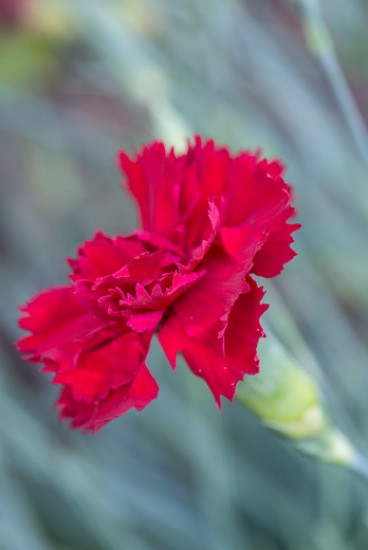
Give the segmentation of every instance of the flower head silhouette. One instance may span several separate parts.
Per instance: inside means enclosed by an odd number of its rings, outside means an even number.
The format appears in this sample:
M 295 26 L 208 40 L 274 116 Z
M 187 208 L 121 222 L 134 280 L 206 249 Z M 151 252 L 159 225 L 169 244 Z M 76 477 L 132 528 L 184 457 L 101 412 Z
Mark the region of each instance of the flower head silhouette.
M 248 152 L 242 152 L 232 156 L 227 148 L 216 146 L 213 140 L 204 142 L 197 136 L 184 155 L 167 150 L 162 142 L 154 142 L 132 157 L 121 151 L 117 160 L 125 178 L 125 188 L 136 200 L 142 229 L 129 236 L 109 237 L 100 232 L 78 250 L 77 258 L 68 261 L 72 270 L 70 285 L 41 292 L 21 309 L 26 314 L 19 321 L 20 327 L 32 333 L 18 342 L 18 348 L 31 361 L 43 363 L 43 371 L 54 373 L 53 383 L 63 385 L 58 404 L 61 417 L 70 419 L 72 427 L 96 431 L 106 423 L 131 408 L 142 409 L 158 395 L 158 387 L 145 363 L 151 340 L 155 331 L 171 366 L 175 367 L 177 354 L 181 352 L 191 371 L 206 382 L 219 406 L 221 396 L 233 400 L 237 382 L 259 370 L 257 351 L 258 339 L 264 335 L 259 319 L 268 306 L 262 303 L 264 292 L 253 276 L 275 277 L 295 254 L 291 248 L 292 234 L 300 225 L 288 222 L 295 214 L 290 186 L 282 179 L 283 167 L 279 161 L 268 161 Z

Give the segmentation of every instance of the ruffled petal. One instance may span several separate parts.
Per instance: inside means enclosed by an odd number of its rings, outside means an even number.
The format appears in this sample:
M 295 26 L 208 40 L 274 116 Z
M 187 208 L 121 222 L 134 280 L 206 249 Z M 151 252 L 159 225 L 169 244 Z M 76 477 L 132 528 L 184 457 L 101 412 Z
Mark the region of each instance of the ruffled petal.
M 143 339 L 136 333 L 129 331 L 104 342 L 97 347 L 88 349 L 80 354 L 75 364 L 64 364 L 62 371 L 57 373 L 53 380 L 54 384 L 65 384 L 70 386 L 75 401 L 93 402 L 105 398 L 110 391 L 131 383 L 136 375 L 147 354 L 150 340 L 152 333 Z
M 120 152 L 118 160 L 119 166 L 126 176 L 128 189 L 137 201 L 143 230 L 155 232 L 171 239 L 175 232 L 175 227 L 179 217 L 178 204 L 181 180 L 183 176 L 184 160 L 178 159 L 172 149 L 167 154 L 164 143 L 154 142 L 148 147 L 143 148 L 142 153 L 136 155 L 134 159 L 129 158 L 124 152 Z
M 296 252 L 290 247 L 294 240 L 292 234 L 302 226 L 297 223 L 291 224 L 286 222 L 295 215 L 295 208 L 289 207 L 271 222 L 268 228 L 268 233 L 264 243 L 254 257 L 254 265 L 252 269 L 253 274 L 269 278 L 279 275 L 286 263 L 296 256 Z
M 241 380 L 245 374 L 255 374 L 259 371 L 257 349 L 259 338 L 265 336 L 260 323 L 260 318 L 268 308 L 268 304 L 260 303 L 265 293 L 262 287 L 258 287 L 256 283 L 252 278 L 248 276 L 247 281 L 250 286 L 250 290 L 246 293 L 240 295 L 234 305 L 228 317 L 228 322 L 226 327 L 224 336 L 225 344 L 225 355 L 229 369 L 237 381 Z
M 59 361 L 75 353 L 75 347 L 71 344 L 95 328 L 98 322 L 95 318 L 88 317 L 73 293 L 72 288 L 68 286 L 49 289 L 38 294 L 20 310 L 27 315 L 19 319 L 19 327 L 33 333 L 18 341 L 17 346 L 20 352 L 29 356 L 29 361 Z
M 77 259 L 68 259 L 69 263 L 73 270 L 71 278 L 74 282 L 81 279 L 94 280 L 116 272 L 128 263 L 133 258 L 147 251 L 140 240 L 134 237 L 121 237 L 119 236 L 114 239 L 105 235 L 99 231 L 91 241 L 86 241 L 83 246 L 78 249 L 78 255 Z
M 243 379 L 246 374 L 254 374 L 258 372 L 257 346 L 260 337 L 264 336 L 260 323 L 260 317 L 268 306 L 260 303 L 264 293 L 251 278 L 247 278 L 250 288 L 249 292 L 241 294 L 237 299 L 229 313 L 224 334 L 224 346 L 211 346 L 201 339 L 190 336 L 177 315 L 171 315 L 159 331 L 158 337 L 162 347 L 172 367 L 175 368 L 177 355 L 180 351 L 192 372 L 203 379 L 209 387 L 218 406 L 222 405 L 219 397 L 223 396 L 230 400 L 234 397 L 237 382 Z
M 187 153 L 181 157 L 187 164 L 186 173 L 191 175 L 183 179 L 181 193 L 181 206 L 182 218 L 185 222 L 185 230 L 183 244 L 186 250 L 190 250 L 201 244 L 205 232 L 208 225 L 208 205 L 214 205 L 218 211 L 222 210 L 223 202 L 222 200 L 230 158 L 229 151 L 225 148 L 216 148 L 214 141 L 210 140 L 204 143 L 199 136 L 195 136 L 194 146 L 189 146 Z
M 297 224 L 286 224 L 295 214 L 295 209 L 290 205 L 292 198 L 292 191 L 282 178 L 283 166 L 277 161 L 270 162 L 266 160 L 258 161 L 258 156 L 247 153 L 242 153 L 234 159 L 229 171 L 226 199 L 226 207 L 225 226 L 221 230 L 230 245 L 224 245 L 229 249 L 235 249 L 240 260 L 242 253 L 242 240 L 250 225 L 258 236 L 258 245 L 254 261 L 253 273 L 266 277 L 273 277 L 280 273 L 285 263 L 293 258 L 295 254 L 290 245 L 293 241 L 291 234 L 301 226 Z
M 223 227 L 220 230 L 221 241 L 225 250 L 235 261 L 244 266 L 247 273 L 251 268 L 254 262 L 254 258 L 263 245 L 266 239 L 266 235 L 261 228 L 249 223 L 245 223 L 239 226 Z
M 219 345 L 219 335 L 226 325 L 227 317 L 239 295 L 247 291 L 249 287 L 245 277 L 252 264 L 253 256 L 249 256 L 248 263 L 241 264 L 230 257 L 220 245 L 213 245 L 201 264 L 201 266 L 205 273 L 186 294 L 173 305 L 173 310 L 188 335 L 208 345 L 213 346 Z
M 144 310 L 142 311 L 134 311 L 130 312 L 130 317 L 127 322 L 127 326 L 131 328 L 134 331 L 139 333 L 149 331 L 154 331 L 154 330 L 160 322 L 164 314 L 164 310 Z
M 156 141 L 131 158 L 124 152 L 119 152 L 119 166 L 126 177 L 128 189 L 135 199 L 138 205 L 143 230 L 163 236 L 182 247 L 187 251 L 200 245 L 207 225 L 208 215 L 208 204 L 210 200 L 220 209 L 230 155 L 226 148 L 216 148 L 213 139 L 203 143 L 200 137 L 196 136 L 193 145 L 190 145 L 186 154 L 178 156 L 171 150 L 167 152 L 163 143 Z
M 90 403 L 76 400 L 70 386 L 65 386 L 62 391 L 56 406 L 60 409 L 60 418 L 70 420 L 71 426 L 75 428 L 80 428 L 84 430 L 91 430 L 94 434 L 107 423 L 123 414 L 133 407 L 140 411 L 153 400 L 157 397 L 159 389 L 155 380 L 145 365 L 143 364 L 130 384 L 124 385 L 115 390 L 110 391 L 106 397 L 102 400 L 94 403 Z
M 223 395 L 231 400 L 233 397 L 235 389 L 227 368 L 226 363 L 219 350 L 205 344 L 192 337 L 187 334 L 177 316 L 173 315 L 166 322 L 160 330 L 158 334 L 159 341 L 172 367 L 175 368 L 177 354 L 181 352 L 186 362 L 193 373 L 201 378 L 206 382 L 214 396 L 217 405 L 221 407 L 220 395 Z
M 126 319 L 129 326 L 140 332 L 153 329 L 155 318 L 159 323 L 164 309 L 168 307 L 184 293 L 204 274 L 203 270 L 193 271 L 183 255 L 179 255 L 172 249 L 165 247 L 166 240 L 162 238 L 157 239 L 153 235 L 146 233 L 112 239 L 99 233 L 93 241 L 86 242 L 79 250 L 79 255 L 74 264 L 74 292 L 82 304 L 88 309 L 100 315 L 105 314 L 106 323 L 109 319 Z M 201 257 L 190 260 L 195 264 L 200 261 Z M 102 260 L 106 256 L 106 263 Z M 157 248 L 160 243 L 162 248 Z M 156 314 L 152 313 L 156 309 Z
M 226 212 L 224 226 L 236 226 L 246 222 L 258 225 L 266 225 L 286 207 L 290 201 L 290 188 L 281 177 L 274 177 L 275 171 L 274 164 L 269 164 L 266 160 L 258 161 L 258 154 L 253 154 L 246 152 L 242 152 L 233 159 L 228 171 L 225 198 L 225 208 Z
M 27 315 L 20 319 L 19 326 L 33 333 L 18 342 L 18 347 L 21 352 L 30 355 L 30 360 L 44 363 L 43 371 L 55 372 L 53 383 L 64 385 L 60 405 L 65 416 L 74 416 L 73 410 L 77 417 L 77 424 L 88 411 L 89 423 L 85 424 L 86 429 L 95 429 L 132 407 L 142 408 L 157 395 L 158 386 L 144 365 L 153 332 L 134 332 L 124 322 L 103 324 L 92 314 L 81 307 L 71 287 L 60 287 L 40 293 L 22 309 Z

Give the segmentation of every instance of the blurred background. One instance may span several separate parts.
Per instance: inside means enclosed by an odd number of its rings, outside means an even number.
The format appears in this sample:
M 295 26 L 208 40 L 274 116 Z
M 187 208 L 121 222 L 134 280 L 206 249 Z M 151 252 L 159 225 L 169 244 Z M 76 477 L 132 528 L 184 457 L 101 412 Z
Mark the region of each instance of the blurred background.
M 180 148 L 195 131 L 230 146 L 232 150 L 261 148 L 266 156 L 282 158 L 287 166 L 286 180 L 293 183 L 302 229 L 295 238 L 298 255 L 274 284 L 267 283 L 269 308 L 264 321 L 319 383 L 334 421 L 362 453 L 368 454 L 368 355 L 367 338 L 368 316 L 368 144 L 365 126 L 368 118 L 368 3 L 364 0 L 297 0 L 0 0 L 0 550 L 339 550 L 368 548 L 368 484 L 356 479 L 351 472 L 312 461 L 265 429 L 255 417 L 238 403 L 225 403 L 220 414 L 203 382 L 191 375 L 182 363 L 173 375 L 157 345 L 153 347 L 148 363 L 161 388 L 160 397 L 141 413 L 133 411 L 108 425 L 96 436 L 75 433 L 59 423 L 53 405 L 58 391 L 35 366 L 21 361 L 12 344 L 21 335 L 16 325 L 17 307 L 41 288 L 66 282 L 66 258 L 99 228 L 112 235 L 127 233 L 137 222 L 132 204 L 119 188 L 120 177 L 113 163 L 118 148 L 132 149 L 156 137 Z

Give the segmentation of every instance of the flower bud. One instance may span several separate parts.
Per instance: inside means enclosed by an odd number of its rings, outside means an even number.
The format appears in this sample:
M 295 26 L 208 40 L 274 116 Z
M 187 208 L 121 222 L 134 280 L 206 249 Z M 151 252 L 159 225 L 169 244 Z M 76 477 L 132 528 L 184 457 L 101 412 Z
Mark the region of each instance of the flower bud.
M 260 347 L 260 354 L 261 374 L 251 377 L 247 377 L 245 381 L 238 385 L 237 399 L 251 410 L 268 427 L 274 430 L 280 435 L 286 437 L 292 441 L 298 450 L 323 461 L 345 466 L 350 466 L 356 455 L 354 448 L 343 434 L 332 426 L 325 409 L 318 386 L 315 381 L 286 350 L 273 334 L 267 329 L 269 337 Z

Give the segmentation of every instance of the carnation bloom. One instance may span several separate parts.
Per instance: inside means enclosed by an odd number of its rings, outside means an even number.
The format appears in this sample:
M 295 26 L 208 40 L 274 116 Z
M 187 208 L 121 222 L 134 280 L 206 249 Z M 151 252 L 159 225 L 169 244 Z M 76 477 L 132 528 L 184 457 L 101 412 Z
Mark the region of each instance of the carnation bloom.
M 61 418 L 69 418 L 72 426 L 95 431 L 132 407 L 140 410 L 158 395 L 158 387 L 145 362 L 153 334 L 157 332 L 159 341 L 171 365 L 175 369 L 177 354 L 181 353 L 192 372 L 205 381 L 219 406 L 221 396 L 233 400 L 237 382 L 259 370 L 257 351 L 259 337 L 264 336 L 259 319 L 268 306 L 262 303 L 264 292 L 252 276 L 275 277 L 295 254 L 291 248 L 292 234 L 300 225 L 287 222 L 294 216 L 291 188 L 282 178 L 283 168 L 279 161 L 260 160 L 259 155 L 245 152 L 232 156 L 227 148 L 218 148 L 212 140 L 203 143 L 198 136 L 185 154 L 179 155 L 159 142 L 152 143 L 131 158 L 124 151 L 119 154 L 119 165 L 125 176 L 125 186 L 136 201 L 142 229 L 129 236 L 109 237 L 100 232 L 78 250 L 77 258 L 69 261 L 72 270 L 70 285 L 41 292 L 21 309 L 26 315 L 19 320 L 20 327 L 32 333 L 18 342 L 18 348 L 31 361 L 43 363 L 43 370 L 54 373 L 53 383 L 63 386 L 58 402 Z

